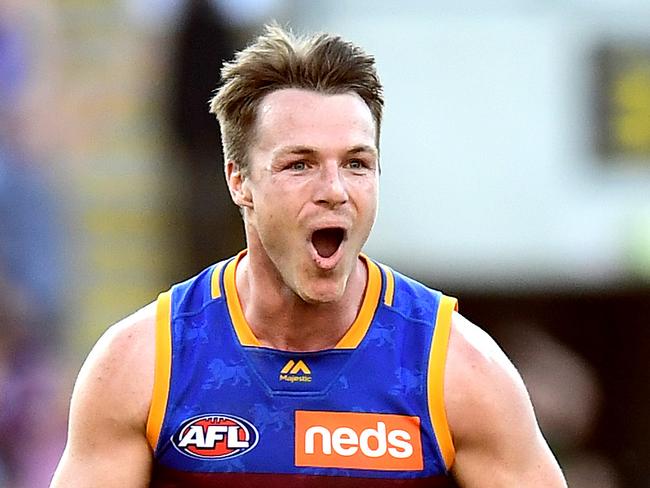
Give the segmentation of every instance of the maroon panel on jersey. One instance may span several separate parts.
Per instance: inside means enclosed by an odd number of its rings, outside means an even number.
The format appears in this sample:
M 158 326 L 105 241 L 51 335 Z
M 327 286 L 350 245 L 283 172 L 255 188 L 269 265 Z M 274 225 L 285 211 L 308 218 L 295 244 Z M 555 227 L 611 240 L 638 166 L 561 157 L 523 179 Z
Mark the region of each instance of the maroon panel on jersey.
M 157 465 L 154 471 L 155 477 L 150 484 L 151 488 L 179 488 L 183 487 L 202 488 L 225 487 L 248 488 L 288 488 L 360 488 L 365 486 L 375 488 L 391 488 L 395 487 L 412 488 L 454 488 L 458 486 L 449 478 L 443 476 L 409 479 L 383 478 L 355 478 L 335 476 L 319 476 L 271 473 L 199 473 L 180 471 Z

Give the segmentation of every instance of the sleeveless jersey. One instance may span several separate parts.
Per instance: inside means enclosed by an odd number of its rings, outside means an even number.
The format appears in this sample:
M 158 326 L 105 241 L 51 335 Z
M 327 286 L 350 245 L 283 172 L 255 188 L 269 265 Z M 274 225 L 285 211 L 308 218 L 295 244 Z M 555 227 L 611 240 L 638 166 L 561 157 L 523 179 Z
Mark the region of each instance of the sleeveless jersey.
M 154 453 L 152 487 L 324 487 L 455 486 L 448 473 L 455 454 L 445 415 L 443 395 L 444 367 L 452 314 L 457 302 L 361 255 L 368 269 L 368 280 L 360 311 L 354 323 L 333 349 L 305 353 L 281 351 L 261 346 L 245 319 L 235 287 L 235 271 L 241 255 L 214 265 L 195 277 L 161 294 L 157 301 L 156 360 L 153 398 L 147 425 L 147 437 Z

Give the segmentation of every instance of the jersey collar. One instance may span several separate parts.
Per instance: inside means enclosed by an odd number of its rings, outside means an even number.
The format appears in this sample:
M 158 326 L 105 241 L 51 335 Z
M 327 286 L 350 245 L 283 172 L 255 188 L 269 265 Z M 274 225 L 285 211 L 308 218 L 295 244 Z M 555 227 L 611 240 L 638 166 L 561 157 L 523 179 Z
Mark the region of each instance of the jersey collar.
M 354 349 L 361 343 L 369 328 L 378 305 L 382 287 L 381 271 L 376 263 L 363 254 L 359 257 L 365 262 L 368 272 L 367 284 L 360 310 L 354 322 L 336 345 L 334 349 Z M 238 264 L 248 251 L 243 250 L 226 265 L 223 275 L 223 279 L 226 301 L 235 332 L 242 346 L 261 347 L 262 345 L 254 334 L 244 315 L 237 290 L 235 277 Z

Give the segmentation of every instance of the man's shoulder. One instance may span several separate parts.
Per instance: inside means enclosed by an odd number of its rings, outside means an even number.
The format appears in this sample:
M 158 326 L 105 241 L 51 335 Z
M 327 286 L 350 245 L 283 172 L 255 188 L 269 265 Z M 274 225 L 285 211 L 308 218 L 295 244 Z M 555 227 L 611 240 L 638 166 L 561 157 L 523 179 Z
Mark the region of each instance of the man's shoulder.
M 452 381 L 465 390 L 480 390 L 476 393 L 482 394 L 487 392 L 480 391 L 493 389 L 495 383 L 513 383 L 514 388 L 523 388 L 523 383 L 517 371 L 506 355 L 490 335 L 457 312 L 453 312 L 449 344 L 447 365 Z
M 509 418 L 514 421 L 518 418 L 528 416 L 530 401 L 523 380 L 512 363 L 490 335 L 458 313 L 454 311 L 449 342 L 445 376 L 445 402 L 448 414 L 450 427 L 455 437 L 473 436 L 475 432 L 504 422 Z
M 157 311 L 157 302 L 152 302 L 126 317 L 110 327 L 98 343 L 103 342 L 103 347 L 106 347 L 109 354 L 129 367 L 148 374 L 153 370 L 153 364 L 155 357 L 155 338 Z
M 108 328 L 92 349 L 80 371 L 71 400 L 68 440 L 63 457 L 51 486 L 144 486 L 149 478 L 151 454 L 146 442 L 146 424 L 152 394 L 156 312 L 155 304 L 151 304 Z
M 138 427 L 146 422 L 151 398 L 155 357 L 155 340 L 156 306 L 155 301 L 108 328 L 92 349 L 83 366 L 77 382 L 77 393 L 85 397 L 90 406 L 95 405 L 98 411 L 109 411 L 115 416 Z
M 509 363 L 505 355 L 491 336 L 477 325 L 473 323 L 458 312 L 454 312 L 452 316 L 452 323 L 450 347 L 450 353 L 455 355 L 461 363 L 466 365 L 470 364 L 475 366 L 486 367 L 497 365 L 504 366 Z
M 156 301 L 147 305 L 109 327 L 97 342 L 91 354 L 102 355 L 108 355 L 120 360 L 137 363 L 147 360 L 146 354 L 149 349 L 153 352 L 155 345 Z
M 531 402 L 521 377 L 505 354 L 488 334 L 459 314 L 454 312 L 445 373 L 444 400 L 449 428 L 453 436 L 456 458 L 453 468 L 454 476 L 464 486 L 503 486 L 566 487 L 562 473 L 538 427 Z M 490 470 L 490 478 L 486 484 L 485 471 Z

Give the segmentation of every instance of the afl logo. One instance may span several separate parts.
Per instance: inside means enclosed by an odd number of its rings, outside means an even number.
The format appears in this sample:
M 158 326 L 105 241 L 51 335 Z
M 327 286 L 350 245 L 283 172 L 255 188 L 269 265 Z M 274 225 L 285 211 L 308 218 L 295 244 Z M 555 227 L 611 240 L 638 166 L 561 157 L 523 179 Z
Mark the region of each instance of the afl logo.
M 251 450 L 256 446 L 259 439 L 259 433 L 253 424 L 246 420 L 235 416 L 223 414 L 210 414 L 197 416 L 184 421 L 172 438 L 172 443 L 182 453 L 191 457 L 202 459 L 227 459 L 241 455 Z

